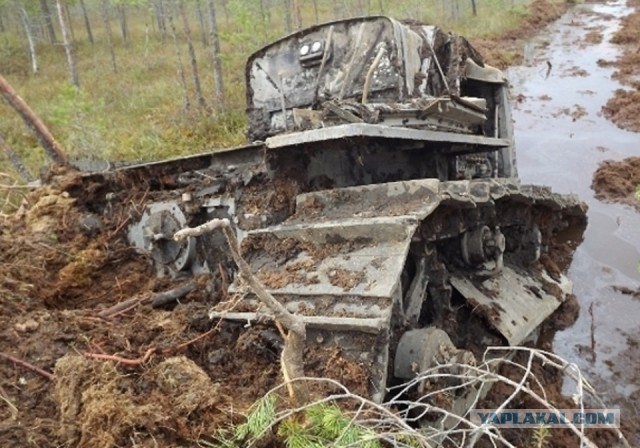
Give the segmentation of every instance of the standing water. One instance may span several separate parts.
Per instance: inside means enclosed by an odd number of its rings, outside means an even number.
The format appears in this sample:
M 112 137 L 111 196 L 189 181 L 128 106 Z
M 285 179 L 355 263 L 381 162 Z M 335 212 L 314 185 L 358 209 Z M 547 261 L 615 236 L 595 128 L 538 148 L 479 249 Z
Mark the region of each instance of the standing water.
M 621 85 L 611 78 L 614 69 L 598 66 L 597 60 L 616 60 L 620 51 L 608 41 L 619 27 L 621 18 L 631 11 L 623 0 L 598 4 L 586 4 L 575 7 L 528 46 L 527 59 L 524 65 L 509 70 L 508 74 L 512 87 L 519 171 L 523 183 L 550 185 L 557 192 L 578 194 L 589 206 L 589 222 L 584 241 L 576 252 L 569 273 L 581 309 L 580 316 L 574 326 L 556 334 L 553 350 L 568 361 L 576 363 L 591 381 L 609 405 L 621 407 L 622 419 L 637 420 L 640 412 L 635 403 L 640 403 L 640 300 L 618 292 L 616 287 L 638 288 L 640 281 L 640 213 L 626 206 L 603 203 L 596 199 L 590 187 L 593 174 L 601 161 L 608 159 L 620 160 L 639 153 L 640 134 L 625 131 L 618 128 L 601 115 L 601 108 Z

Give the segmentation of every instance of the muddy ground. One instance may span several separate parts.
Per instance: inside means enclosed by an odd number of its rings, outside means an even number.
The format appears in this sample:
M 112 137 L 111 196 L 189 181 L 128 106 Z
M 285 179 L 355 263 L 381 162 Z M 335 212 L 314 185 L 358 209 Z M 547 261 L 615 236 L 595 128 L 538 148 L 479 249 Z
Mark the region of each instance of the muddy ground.
M 635 11 L 623 19 L 620 28 L 612 38 L 611 42 L 620 45 L 623 51 L 621 56 L 614 61 L 600 60 L 599 63 L 603 65 L 611 65 L 615 67 L 614 78 L 620 81 L 624 87 L 616 90 L 615 94 L 603 107 L 603 112 L 606 116 L 620 127 L 631 131 L 640 132 L 640 0 L 629 0 L 627 4 L 635 8 Z
M 640 282 L 640 216 L 635 208 L 611 202 L 617 198 L 633 206 L 634 176 L 638 145 L 638 134 L 612 124 L 603 113 L 603 106 L 622 88 L 619 69 L 615 64 L 624 57 L 627 46 L 615 43 L 634 10 L 628 1 L 612 0 L 579 5 L 533 40 L 530 56 L 522 66 L 511 68 L 508 73 L 516 100 L 514 114 L 520 178 L 523 182 L 549 185 L 556 191 L 577 194 L 589 204 L 589 222 L 582 245 L 576 251 L 569 273 L 581 311 L 576 323 L 555 335 L 552 347 L 555 352 L 579 366 L 609 405 L 621 409 L 623 425 L 637 422 L 640 415 L 637 405 L 640 395 L 640 353 L 638 349 L 637 317 L 640 313 L 640 303 L 637 299 Z M 636 427 L 625 427 L 632 446 L 640 446 L 640 430 Z M 571 384 L 564 382 L 556 398 L 573 393 Z M 632 63 L 627 67 L 639 68 Z M 599 197 L 609 199 L 605 203 Z
M 207 277 L 198 279 L 198 288 L 185 296 L 178 304 L 159 309 L 151 307 L 152 294 L 179 286 L 183 281 L 158 280 L 152 271 L 150 260 L 130 249 L 123 239 L 130 207 L 140 206 L 143 193 L 133 195 L 112 211 L 110 218 L 97 227 L 84 205 L 80 206 L 62 190 L 49 187 L 25 196 L 21 210 L 0 222 L 0 400 L 0 447 L 52 446 L 194 446 L 198 440 L 207 441 L 220 427 L 243 421 L 243 412 L 258 398 L 281 380 L 278 358 L 282 340 L 276 330 L 257 326 L 238 339 L 239 326 L 209 321 L 207 314 L 212 305 L 227 299 Z M 483 42 L 478 46 L 491 49 L 486 59 L 499 67 L 523 57 L 519 39 L 529 36 L 564 12 L 564 7 L 551 7 L 545 0 L 535 0 L 532 15 L 520 31 L 499 41 Z M 353 366 L 336 363 L 333 376 L 357 391 L 362 388 L 360 372 Z M 563 400 L 558 377 L 549 374 L 544 381 L 559 404 Z M 572 446 L 562 439 L 548 446 Z
M 635 132 L 640 132 L 640 0 L 628 0 L 628 6 L 634 7 L 634 11 L 622 19 L 620 29 L 611 37 L 611 42 L 621 47 L 622 53 L 619 58 L 611 61 L 602 59 L 597 62 L 601 65 L 614 67 L 613 77 L 626 87 L 616 90 L 614 95 L 603 107 L 603 114 L 621 128 Z M 640 185 L 640 157 L 631 157 L 620 161 L 604 161 L 594 174 L 592 186 L 598 199 L 630 205 L 640 211 L 640 197 L 636 194 Z

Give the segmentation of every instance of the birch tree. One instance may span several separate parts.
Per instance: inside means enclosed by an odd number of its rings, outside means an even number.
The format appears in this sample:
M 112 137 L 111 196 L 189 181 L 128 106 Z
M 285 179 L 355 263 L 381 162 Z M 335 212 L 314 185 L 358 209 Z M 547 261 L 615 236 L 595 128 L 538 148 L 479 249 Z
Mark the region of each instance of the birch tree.
M 50 44 L 55 45 L 57 42 L 55 31 L 53 24 L 52 16 L 50 10 L 47 0 L 40 0 L 40 5 L 43 17 L 45 22 Z
M 164 10 L 163 1 L 161 0 L 156 0 L 152 2 L 152 4 L 156 18 L 158 29 L 161 34 L 161 38 L 163 43 L 167 33 L 167 29 Z
M 73 49 L 72 43 L 66 19 L 62 0 L 56 0 L 56 5 L 62 34 L 64 47 L 70 72 L 71 83 L 78 88 L 80 87 L 78 75 Z
M 285 31 L 288 35 L 289 34 L 291 33 L 293 29 L 292 6 L 292 0 L 283 0 L 283 4 L 285 20 Z
M 107 43 L 109 49 L 112 68 L 114 72 L 117 72 L 117 67 L 114 47 L 113 42 L 113 38 L 109 15 L 109 5 L 108 0 L 101 0 L 101 11 L 102 19 L 104 24 Z
M 206 102 L 202 90 L 198 70 L 196 55 L 192 40 L 190 27 L 186 13 L 183 0 L 179 0 L 178 3 L 179 14 L 181 15 L 183 23 L 183 27 L 188 49 L 194 84 L 196 94 L 196 98 L 200 107 L 203 109 L 207 108 Z
M 175 26 L 172 15 L 168 16 L 169 27 L 171 35 L 173 42 L 174 51 L 178 65 L 178 73 L 180 81 L 181 86 L 183 91 L 184 105 L 184 110 L 190 110 L 191 104 L 188 87 L 187 88 L 186 78 L 182 61 L 182 56 Z
M 35 74 L 38 72 L 38 64 L 36 52 L 36 48 L 35 44 L 29 16 L 25 8 L 21 6 L 20 11 L 21 19 L 25 33 L 27 37 L 29 52 L 32 68 L 32 73 Z
M 207 27 L 206 23 L 202 9 L 201 0 L 196 0 L 196 12 L 200 26 L 200 31 L 201 39 L 203 47 L 205 47 L 209 44 L 207 36 Z
M 120 2 L 117 7 L 120 25 L 122 39 L 124 44 L 127 45 L 129 40 L 129 33 L 128 26 L 126 9 L 126 5 L 124 2 Z
M 214 71 L 215 91 L 215 95 L 217 102 L 225 101 L 224 100 L 225 95 L 222 68 L 222 63 L 220 55 L 220 43 L 218 33 L 217 19 L 216 12 L 215 0 L 208 0 L 210 28 L 211 53 Z
M 88 39 L 91 44 L 94 45 L 94 40 L 90 22 L 84 0 L 79 0 L 79 3 L 81 7 L 82 12 Z

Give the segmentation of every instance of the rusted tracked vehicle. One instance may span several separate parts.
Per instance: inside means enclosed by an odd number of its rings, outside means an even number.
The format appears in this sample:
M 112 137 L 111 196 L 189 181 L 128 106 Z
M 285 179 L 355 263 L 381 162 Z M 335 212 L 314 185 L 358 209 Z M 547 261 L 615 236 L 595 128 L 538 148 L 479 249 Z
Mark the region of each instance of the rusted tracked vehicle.
M 401 23 L 383 16 L 339 21 L 297 32 L 251 55 L 246 68 L 250 144 L 242 147 L 89 175 L 86 179 L 101 177 L 99 197 L 118 198 L 117 185 L 146 186 L 146 207 L 127 231 L 130 242 L 152 256 L 159 275 L 176 276 L 207 272 L 234 280 L 235 268 L 222 233 L 213 233 L 179 243 L 171 238 L 177 230 L 227 216 L 241 239 L 243 253 L 258 278 L 290 311 L 303 315 L 308 328 L 308 358 L 331 349 L 367 370 L 369 394 L 376 400 L 383 400 L 386 386 L 395 378 L 409 378 L 445 355 L 467 360 L 490 344 L 519 344 L 529 338 L 563 301 L 572 286 L 550 259 L 552 248 L 568 243 L 562 234 L 585 225 L 585 206 L 574 197 L 555 194 L 545 187 L 520 184 L 517 175 L 507 83 L 501 71 L 487 66 L 465 39 L 445 33 L 435 26 Z M 249 291 L 236 310 L 214 310 L 211 317 L 246 322 L 269 321 L 269 310 L 260 307 Z M 231 283 L 231 291 L 242 293 L 241 285 Z

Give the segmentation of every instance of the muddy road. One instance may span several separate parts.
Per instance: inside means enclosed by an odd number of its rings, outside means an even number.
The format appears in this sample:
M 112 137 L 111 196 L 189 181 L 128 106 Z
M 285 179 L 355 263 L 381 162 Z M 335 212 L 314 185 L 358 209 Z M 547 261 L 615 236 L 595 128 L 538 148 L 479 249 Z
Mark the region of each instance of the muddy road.
M 619 129 L 602 115 L 601 108 L 621 85 L 611 77 L 615 69 L 598 65 L 598 59 L 613 60 L 619 56 L 620 49 L 608 41 L 620 26 L 620 19 L 632 12 L 624 0 L 578 5 L 528 45 L 525 65 L 508 70 L 515 106 L 514 113 L 520 175 L 524 183 L 548 184 L 560 193 L 576 193 L 589 204 L 589 222 L 584 241 L 577 251 L 569 273 L 581 308 L 580 317 L 572 327 L 557 334 L 554 343 L 555 352 L 578 365 L 593 382 L 607 402 L 621 407 L 622 419 L 637 420 L 640 410 L 637 405 L 640 399 L 640 355 L 638 321 L 640 314 L 640 299 L 630 292 L 637 291 L 640 280 L 640 214 L 630 206 L 604 203 L 596 199 L 591 187 L 593 173 L 601 162 L 608 159 L 619 160 L 638 154 L 639 134 Z M 640 446 L 640 434 L 636 434 L 630 439 L 632 446 Z M 565 384 L 566 392 L 572 392 L 572 385 Z

